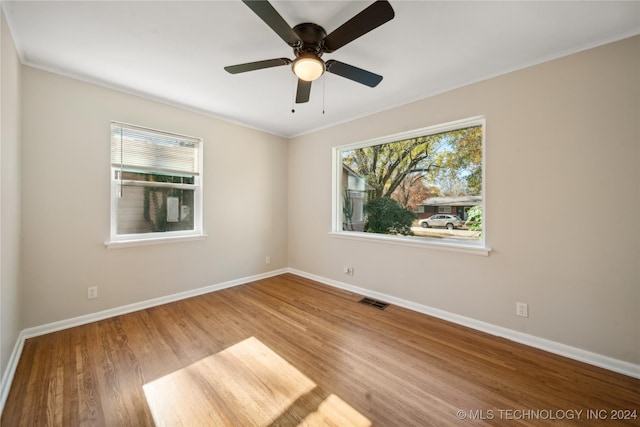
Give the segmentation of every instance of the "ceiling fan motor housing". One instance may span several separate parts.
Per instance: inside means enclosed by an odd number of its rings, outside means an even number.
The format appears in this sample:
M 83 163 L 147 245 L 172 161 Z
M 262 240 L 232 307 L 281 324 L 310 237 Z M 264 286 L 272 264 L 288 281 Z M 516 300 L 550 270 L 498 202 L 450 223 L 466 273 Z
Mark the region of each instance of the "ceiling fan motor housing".
M 296 57 L 303 55 L 312 55 L 320 58 L 324 52 L 323 45 L 323 41 L 327 34 L 323 27 L 313 23 L 302 23 L 297 25 L 293 28 L 294 32 L 298 35 L 302 42 L 303 43 L 293 46 Z

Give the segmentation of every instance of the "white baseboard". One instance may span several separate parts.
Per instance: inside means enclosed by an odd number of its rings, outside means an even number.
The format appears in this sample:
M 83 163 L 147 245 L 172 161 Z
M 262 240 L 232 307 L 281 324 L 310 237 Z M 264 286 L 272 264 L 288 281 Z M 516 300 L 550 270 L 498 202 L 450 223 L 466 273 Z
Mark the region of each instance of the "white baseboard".
M 289 268 L 288 272 L 331 286 L 397 305 L 415 311 L 435 317 L 516 342 L 579 361 L 629 376 L 640 379 L 640 364 L 634 364 L 553 341 L 520 332 L 438 309 L 378 292 L 344 283 L 291 268 Z
M 286 268 L 221 283 L 183 292 L 152 299 L 76 317 L 25 329 L 20 332 L 0 384 L 0 416 L 1 416 L 26 339 L 62 330 L 121 315 L 204 294 L 267 278 L 287 273 Z
M 25 339 L 26 339 L 62 330 L 121 315 L 165 304 L 220 290 L 286 273 L 289 269 L 281 269 L 265 273 L 242 278 L 200 288 L 160 297 L 102 311 L 72 318 L 39 326 L 28 328 L 23 331 Z
M 4 373 L 1 380 L 0 387 L 0 417 L 4 408 L 4 405 L 8 396 L 13 379 L 15 374 L 25 341 L 24 335 L 20 332 L 17 339 L 11 354 Z

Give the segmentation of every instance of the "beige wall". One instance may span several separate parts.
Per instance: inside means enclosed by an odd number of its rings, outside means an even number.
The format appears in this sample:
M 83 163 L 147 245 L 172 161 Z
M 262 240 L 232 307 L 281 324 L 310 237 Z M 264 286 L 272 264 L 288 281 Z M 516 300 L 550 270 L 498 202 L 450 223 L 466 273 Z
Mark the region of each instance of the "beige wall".
M 20 100 L 21 68 L 15 46 L 3 13 L 0 10 L 1 50 L 0 90 L 1 94 L 0 119 L 1 138 L 0 153 L 0 322 L 0 378 L 4 375 L 7 364 L 21 328 L 20 319 L 20 306 L 21 302 L 19 285 L 20 277 L 20 145 Z
M 25 304 L 23 327 L 27 328 L 98 311 L 251 276 L 287 266 L 287 141 L 282 138 L 130 95 L 28 67 L 23 67 L 23 289 Z M 110 120 L 119 121 L 204 138 L 204 229 L 209 238 L 198 241 L 116 249 L 107 249 L 104 244 L 110 232 Z M 87 300 L 88 286 L 99 286 L 99 299 Z M 266 255 L 271 256 L 271 265 L 265 265 Z
M 640 91 L 640 38 L 635 37 L 492 79 L 348 123 L 292 139 L 289 148 L 289 266 L 308 273 L 390 295 L 449 312 L 632 363 L 640 363 Z M 493 252 L 487 257 L 427 249 L 337 239 L 328 236 L 331 226 L 331 147 L 479 115 L 486 115 L 486 239 Z M 528 302 L 530 318 L 515 317 L 515 302 Z M 343 275 L 343 265 L 354 266 L 354 277 Z

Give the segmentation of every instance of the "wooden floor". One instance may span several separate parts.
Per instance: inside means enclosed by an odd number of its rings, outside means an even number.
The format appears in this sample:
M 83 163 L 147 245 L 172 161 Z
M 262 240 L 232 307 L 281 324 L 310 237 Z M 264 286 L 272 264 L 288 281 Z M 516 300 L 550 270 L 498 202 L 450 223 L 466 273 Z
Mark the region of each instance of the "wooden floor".
M 288 274 L 27 340 L 1 419 L 1 426 L 218 426 L 373 425 L 377 426 L 516 425 L 640 425 L 640 381 L 393 306 L 381 310 L 358 303 L 360 296 Z

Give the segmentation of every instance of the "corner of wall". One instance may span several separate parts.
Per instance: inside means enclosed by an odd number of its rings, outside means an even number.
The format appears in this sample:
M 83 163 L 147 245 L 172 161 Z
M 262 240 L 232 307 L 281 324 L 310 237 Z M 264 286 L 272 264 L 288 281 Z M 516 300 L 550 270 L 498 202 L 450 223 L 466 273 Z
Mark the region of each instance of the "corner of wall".
M 12 364 L 17 364 L 21 343 L 19 334 L 21 329 L 20 308 L 22 304 L 20 282 L 21 177 L 21 62 L 2 7 L 0 13 L 1 46 L 0 51 L 0 84 L 1 88 L 0 111 L 0 279 L 0 379 L 0 397 L 6 397 L 13 373 Z

